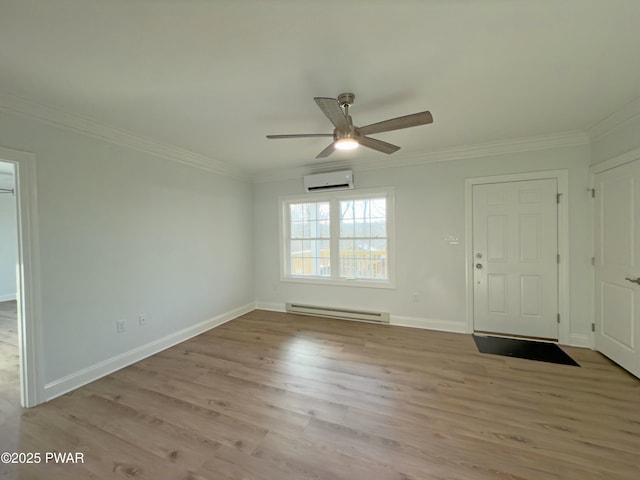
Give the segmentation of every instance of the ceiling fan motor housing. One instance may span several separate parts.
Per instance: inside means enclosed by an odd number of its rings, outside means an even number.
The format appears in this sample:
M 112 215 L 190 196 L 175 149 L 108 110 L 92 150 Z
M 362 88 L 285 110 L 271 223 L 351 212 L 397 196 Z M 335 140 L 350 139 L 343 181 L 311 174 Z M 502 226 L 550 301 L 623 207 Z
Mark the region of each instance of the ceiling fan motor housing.
M 351 93 L 342 93 L 337 97 L 338 103 L 343 107 L 346 105 L 350 106 L 353 105 L 355 98 L 355 94 Z
M 334 129 L 334 140 L 337 140 L 347 138 L 353 138 L 357 139 L 360 135 L 358 129 L 354 127 L 351 121 L 350 115 L 348 119 L 349 121 L 349 130 L 343 131 L 337 130 L 339 129 Z

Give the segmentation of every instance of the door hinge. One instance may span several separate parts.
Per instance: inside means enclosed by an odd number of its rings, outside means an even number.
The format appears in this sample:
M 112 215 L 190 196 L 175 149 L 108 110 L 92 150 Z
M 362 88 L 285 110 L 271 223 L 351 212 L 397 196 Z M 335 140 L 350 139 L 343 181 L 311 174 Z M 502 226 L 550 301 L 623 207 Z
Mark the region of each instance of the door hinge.
M 560 323 L 560 315 L 558 312 L 557 317 L 557 323 Z
M 595 188 L 590 188 L 591 193 L 591 197 L 594 198 L 595 198 Z
M 557 263 L 560 264 L 561 260 L 560 254 L 557 254 Z
M 594 332 L 596 331 L 595 327 L 595 323 L 592 323 L 591 326 L 591 331 Z
M 562 195 L 561 193 L 557 193 L 556 196 L 556 203 L 559 204 L 560 204 L 560 200 Z
M 595 256 L 592 256 L 591 259 L 591 263 L 594 267 L 595 266 L 596 260 Z

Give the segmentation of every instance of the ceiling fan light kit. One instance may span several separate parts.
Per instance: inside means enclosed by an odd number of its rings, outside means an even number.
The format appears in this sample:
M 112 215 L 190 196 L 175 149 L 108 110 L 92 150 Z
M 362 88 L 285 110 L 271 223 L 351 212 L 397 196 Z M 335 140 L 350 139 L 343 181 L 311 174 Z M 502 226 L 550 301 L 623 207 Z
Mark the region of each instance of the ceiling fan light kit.
M 352 138 L 343 138 L 336 140 L 334 145 L 335 149 L 347 151 L 348 150 L 352 150 L 356 149 L 359 145 L 359 143 L 356 139 Z
M 429 111 L 417 113 L 395 118 L 358 128 L 354 126 L 349 110 L 355 99 L 355 95 L 351 93 L 342 93 L 337 98 L 315 97 L 315 102 L 334 126 L 333 134 L 301 134 L 267 135 L 267 139 L 305 138 L 318 137 L 333 137 L 333 142 L 315 157 L 322 158 L 329 156 L 335 150 L 352 150 L 361 145 L 389 155 L 400 149 L 398 146 L 366 136 L 368 135 L 433 123 L 433 117 Z

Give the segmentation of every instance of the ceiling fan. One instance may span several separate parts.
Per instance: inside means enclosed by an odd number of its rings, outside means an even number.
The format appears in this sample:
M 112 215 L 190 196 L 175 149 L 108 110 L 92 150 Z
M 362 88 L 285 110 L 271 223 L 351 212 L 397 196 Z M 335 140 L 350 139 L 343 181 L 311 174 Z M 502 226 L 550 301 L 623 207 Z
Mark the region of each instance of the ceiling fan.
M 315 97 L 315 102 L 335 127 L 332 134 L 301 134 L 267 135 L 268 139 L 308 138 L 315 137 L 333 137 L 334 141 L 317 155 L 316 158 L 322 158 L 327 157 L 333 153 L 334 149 L 343 150 L 351 150 L 356 148 L 360 145 L 388 154 L 396 152 L 401 147 L 370 137 L 366 135 L 401 129 L 433 123 L 433 117 L 429 111 L 412 114 L 387 120 L 361 127 L 354 126 L 348 109 L 353 105 L 355 97 L 354 93 L 342 93 L 337 98 Z

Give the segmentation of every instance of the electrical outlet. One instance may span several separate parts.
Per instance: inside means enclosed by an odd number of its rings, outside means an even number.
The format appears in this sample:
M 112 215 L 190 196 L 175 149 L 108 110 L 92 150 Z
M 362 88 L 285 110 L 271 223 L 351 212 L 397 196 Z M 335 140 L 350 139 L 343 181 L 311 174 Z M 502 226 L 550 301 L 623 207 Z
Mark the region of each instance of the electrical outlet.
M 118 333 L 122 333 L 126 331 L 126 320 L 122 319 L 120 320 L 118 320 L 116 324 L 117 332 Z
M 148 317 L 147 314 L 141 314 L 138 316 L 138 320 L 139 326 L 143 326 L 147 324 Z

